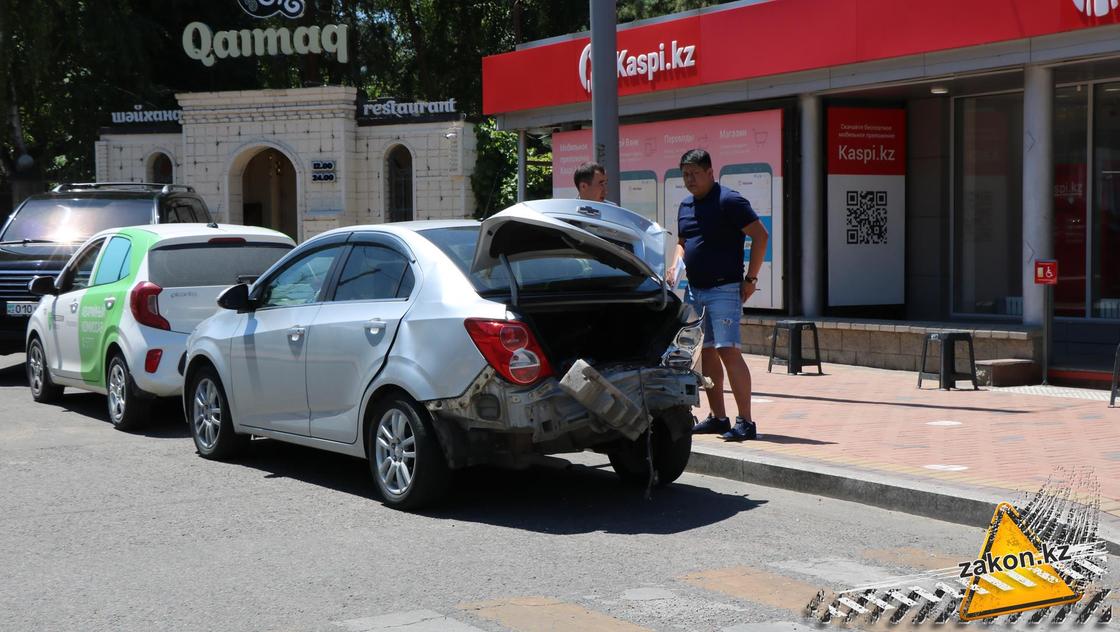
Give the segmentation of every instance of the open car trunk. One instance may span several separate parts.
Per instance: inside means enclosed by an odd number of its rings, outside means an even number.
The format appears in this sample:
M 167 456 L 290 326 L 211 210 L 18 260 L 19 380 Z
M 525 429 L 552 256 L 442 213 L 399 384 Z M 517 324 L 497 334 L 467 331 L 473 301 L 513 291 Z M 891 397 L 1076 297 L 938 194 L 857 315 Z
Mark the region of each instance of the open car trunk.
M 660 227 L 637 214 L 614 205 L 575 200 L 554 200 L 522 202 L 483 221 L 471 268 L 476 283 L 490 282 L 479 289 L 484 296 L 503 299 L 532 327 L 552 365 L 562 371 L 578 358 L 593 366 L 608 363 L 655 363 L 667 349 L 683 324 L 680 300 L 666 289 L 660 273 L 663 267 L 665 234 Z
M 536 307 L 528 305 L 519 308 L 524 320 L 532 327 L 550 362 L 562 374 L 576 359 L 582 359 L 592 366 L 599 366 L 610 363 L 656 363 L 672 342 L 683 323 L 680 316 L 681 302 L 673 295 L 664 309 L 657 311 L 658 304 L 641 303 L 566 305 L 559 307 Z

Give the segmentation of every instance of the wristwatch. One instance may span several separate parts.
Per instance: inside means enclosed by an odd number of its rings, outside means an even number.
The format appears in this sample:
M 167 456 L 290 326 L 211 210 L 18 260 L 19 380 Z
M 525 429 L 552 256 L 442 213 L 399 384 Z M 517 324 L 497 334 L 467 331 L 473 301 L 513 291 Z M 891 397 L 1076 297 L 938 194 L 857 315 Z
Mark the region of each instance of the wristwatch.
M 757 277 L 753 277 L 748 275 L 745 275 L 743 280 L 749 283 L 754 283 L 757 281 Z

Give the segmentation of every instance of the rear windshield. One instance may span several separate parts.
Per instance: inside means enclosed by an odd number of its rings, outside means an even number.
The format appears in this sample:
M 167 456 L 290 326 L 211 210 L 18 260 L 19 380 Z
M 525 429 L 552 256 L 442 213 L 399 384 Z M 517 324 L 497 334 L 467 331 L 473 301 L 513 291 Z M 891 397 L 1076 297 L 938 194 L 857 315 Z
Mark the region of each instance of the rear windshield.
M 512 261 L 511 265 L 519 288 L 526 291 L 615 289 L 620 290 L 649 290 L 660 289 L 658 283 L 649 278 L 636 276 L 603 263 L 589 256 L 572 253 L 572 256 L 553 256 Z M 469 272 L 475 253 L 480 227 L 476 226 L 425 229 L 419 233 L 441 249 L 469 279 L 479 294 L 497 294 L 508 293 L 510 289 L 509 276 L 505 266 L 500 266 L 474 273 Z
M 151 224 L 154 204 L 151 199 L 126 199 L 76 198 L 72 199 L 34 199 L 26 202 L 0 236 L 0 241 L 36 240 L 58 242 L 82 242 L 90 236 L 105 229 L 137 225 Z
M 292 248 L 286 244 L 265 244 L 259 243 L 237 244 L 215 244 L 201 243 L 166 247 L 155 249 L 148 253 L 149 280 L 163 288 L 176 287 L 226 286 L 244 282 L 251 283 Z

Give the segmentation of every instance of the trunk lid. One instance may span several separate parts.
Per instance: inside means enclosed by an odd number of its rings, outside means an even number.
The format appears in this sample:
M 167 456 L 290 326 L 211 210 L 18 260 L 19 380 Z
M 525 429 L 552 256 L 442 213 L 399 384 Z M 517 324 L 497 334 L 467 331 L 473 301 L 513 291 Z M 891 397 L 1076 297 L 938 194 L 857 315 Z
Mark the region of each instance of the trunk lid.
M 519 203 L 483 221 L 471 271 L 476 272 L 499 266 L 502 254 L 511 262 L 546 257 L 587 257 L 636 276 L 661 278 L 664 272 L 665 232 L 660 226 L 635 213 L 614 205 L 580 200 L 552 199 Z
M 198 324 L 218 311 L 217 296 L 229 286 L 202 286 L 165 288 L 158 296 L 159 313 L 168 321 L 171 331 L 188 334 L 194 330 Z
M 172 331 L 189 333 L 200 323 L 218 310 L 217 297 L 225 289 L 240 282 L 251 282 L 262 274 L 293 247 L 291 240 L 283 236 L 274 239 L 248 235 L 244 237 L 223 237 L 206 241 L 181 241 L 157 244 L 148 254 L 148 280 L 163 288 L 158 297 L 159 314 L 167 320 Z

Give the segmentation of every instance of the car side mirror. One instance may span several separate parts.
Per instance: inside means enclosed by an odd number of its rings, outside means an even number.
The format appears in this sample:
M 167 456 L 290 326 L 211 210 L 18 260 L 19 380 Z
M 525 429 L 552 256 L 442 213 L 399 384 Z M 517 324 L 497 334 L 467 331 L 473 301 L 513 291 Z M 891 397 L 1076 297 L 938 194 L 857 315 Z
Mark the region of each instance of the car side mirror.
M 52 295 L 58 295 L 58 290 L 56 287 L 54 277 L 46 276 L 35 276 L 28 284 L 28 290 L 33 294 L 37 296 Z
M 217 300 L 218 306 L 224 309 L 233 310 L 240 313 L 252 310 L 254 306 L 249 296 L 249 286 L 243 283 L 239 283 L 228 288 L 221 293 Z

